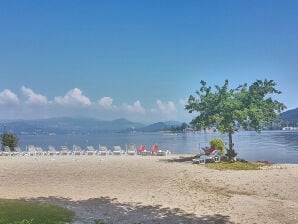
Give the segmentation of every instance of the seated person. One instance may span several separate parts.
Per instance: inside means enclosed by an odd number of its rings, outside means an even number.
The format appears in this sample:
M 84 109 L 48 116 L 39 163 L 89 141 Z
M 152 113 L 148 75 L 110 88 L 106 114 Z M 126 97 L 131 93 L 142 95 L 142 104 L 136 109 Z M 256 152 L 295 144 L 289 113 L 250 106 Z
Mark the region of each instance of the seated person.
M 204 155 L 210 155 L 214 150 L 215 152 L 216 148 L 215 146 L 211 146 L 210 148 L 205 147 L 207 148 L 203 148 L 204 152 Z

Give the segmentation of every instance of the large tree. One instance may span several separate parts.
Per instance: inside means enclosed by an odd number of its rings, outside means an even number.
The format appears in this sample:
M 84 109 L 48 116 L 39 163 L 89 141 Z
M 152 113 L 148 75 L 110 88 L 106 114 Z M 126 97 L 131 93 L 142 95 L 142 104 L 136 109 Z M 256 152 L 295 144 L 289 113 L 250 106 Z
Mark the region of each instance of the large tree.
M 15 134 L 9 133 L 3 133 L 1 136 L 1 141 L 2 147 L 7 146 L 13 151 L 14 151 L 14 146 L 15 148 L 18 144 L 18 140 L 17 136 L 13 135 Z
M 273 80 L 258 80 L 249 86 L 246 83 L 234 89 L 229 89 L 228 80 L 226 80 L 223 86 L 215 85 L 215 90 L 214 92 L 210 86 L 207 87 L 206 82 L 201 81 L 201 87 L 199 91 L 196 91 L 197 97 L 190 95 L 186 109 L 189 113 L 198 112 L 198 116 L 193 119 L 191 123 L 196 127 L 200 129 L 204 129 L 215 125 L 221 133 L 227 133 L 229 138 L 229 147 L 226 154 L 231 158 L 236 156 L 233 146 L 232 136 L 236 128 L 241 125 L 244 129 L 251 128 L 259 133 L 264 125 L 275 120 L 279 113 L 287 107 L 284 104 L 272 99 L 271 94 L 281 94 L 281 92 L 275 88 L 276 84 Z

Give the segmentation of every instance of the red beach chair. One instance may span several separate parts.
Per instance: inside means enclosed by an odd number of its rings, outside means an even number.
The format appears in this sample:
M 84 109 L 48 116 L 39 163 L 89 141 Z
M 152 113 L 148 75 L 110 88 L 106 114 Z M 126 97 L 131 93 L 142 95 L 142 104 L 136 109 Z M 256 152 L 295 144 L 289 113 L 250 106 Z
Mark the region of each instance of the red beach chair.
M 151 154 L 156 155 L 158 154 L 158 144 L 154 144 L 151 148 L 151 152 L 150 150 Z
M 143 145 L 140 145 L 137 151 L 137 154 L 140 155 L 144 155 L 145 152 L 146 154 L 146 145 L 142 144 Z

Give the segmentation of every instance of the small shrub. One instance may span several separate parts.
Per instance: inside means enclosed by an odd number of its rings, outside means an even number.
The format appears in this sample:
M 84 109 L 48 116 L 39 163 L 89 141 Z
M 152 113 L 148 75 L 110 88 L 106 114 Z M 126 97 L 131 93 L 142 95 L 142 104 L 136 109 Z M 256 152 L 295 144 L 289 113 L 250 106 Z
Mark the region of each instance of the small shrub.
M 18 137 L 11 133 L 4 133 L 2 134 L 1 135 L 1 139 L 2 149 L 4 146 L 8 146 L 11 150 L 14 150 L 14 146 L 15 148 L 18 144 Z
M 217 147 L 215 148 L 220 152 L 218 153 L 222 155 L 224 154 L 225 146 L 224 142 L 220 139 L 216 138 L 217 139 L 213 139 L 210 141 L 210 145 L 213 146 Z

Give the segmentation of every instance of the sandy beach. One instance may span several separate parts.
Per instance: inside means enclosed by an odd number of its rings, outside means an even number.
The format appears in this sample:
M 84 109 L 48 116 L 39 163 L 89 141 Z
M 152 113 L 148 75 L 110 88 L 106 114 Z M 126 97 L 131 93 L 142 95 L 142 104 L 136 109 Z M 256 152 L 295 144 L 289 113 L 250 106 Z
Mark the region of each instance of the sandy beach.
M 251 171 L 219 171 L 207 169 L 204 165 L 193 164 L 189 161 L 183 162 L 178 159 L 182 155 L 172 155 L 167 157 L 145 156 L 93 156 L 11 157 L 0 157 L 0 198 L 16 199 L 24 198 L 29 200 L 47 202 L 65 207 L 76 212 L 74 223 L 94 223 L 94 220 L 101 220 L 107 223 L 272 223 L 298 223 L 298 165 L 282 164 L 276 164 L 261 170 Z

